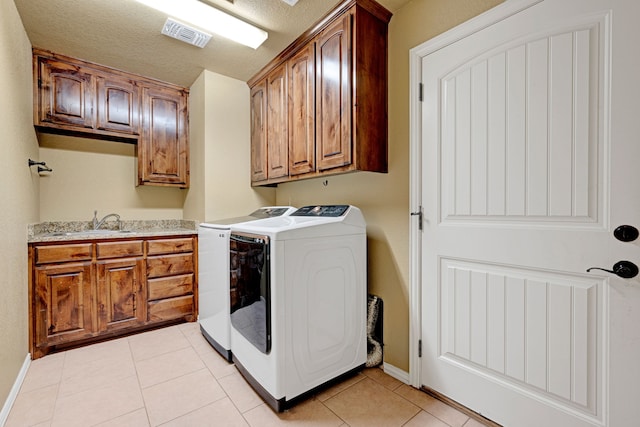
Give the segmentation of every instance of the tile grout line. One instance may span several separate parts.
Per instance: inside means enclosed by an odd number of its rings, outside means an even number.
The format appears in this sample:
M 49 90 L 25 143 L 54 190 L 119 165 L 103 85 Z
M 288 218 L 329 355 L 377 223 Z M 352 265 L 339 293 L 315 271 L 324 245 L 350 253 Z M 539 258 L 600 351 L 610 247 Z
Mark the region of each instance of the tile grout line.
M 451 427 L 455 427 L 450 424 L 436 415 L 425 409 L 420 406 L 397 392 L 401 388 L 406 385 L 418 391 L 423 392 L 420 390 L 414 388 L 407 384 L 405 384 L 400 381 L 399 385 L 393 389 L 388 389 L 392 392 L 397 396 L 401 398 L 405 401 L 419 409 L 419 412 L 412 417 L 408 420 L 402 425 L 405 425 L 414 418 L 420 414 L 420 412 L 425 412 L 433 417 L 447 426 Z M 383 384 L 375 380 L 374 378 L 368 377 L 377 383 L 386 388 Z M 469 421 L 470 417 L 467 416 L 467 419 L 461 427 Z M 385 372 L 382 368 L 382 372 Z
M 67 363 L 67 359 L 68 351 L 63 351 L 63 361 L 59 380 L 56 387 L 56 393 L 53 410 L 50 419 L 48 420 L 50 425 L 53 425 L 55 419 L 56 409 L 58 406 L 58 400 L 60 396 L 60 389 L 64 380 L 64 376 L 65 368 Z
M 224 387 L 220 383 L 215 375 L 207 365 L 201 354 L 198 352 L 193 343 L 178 324 L 178 329 L 189 344 L 189 346 L 194 352 L 198 358 L 203 364 L 204 368 L 194 372 L 205 370 L 211 375 L 213 379 L 218 385 L 223 392 L 224 396 L 218 399 L 208 403 L 201 407 L 195 409 L 184 414 L 177 416 L 177 417 L 162 423 L 158 427 L 173 421 L 202 409 L 212 404 L 220 401 L 226 398 L 234 407 L 237 411 L 242 417 L 248 425 L 250 425 L 242 413 L 228 394 Z M 151 426 L 151 423 L 148 424 Z
M 133 354 L 133 350 L 131 346 L 130 337 L 126 337 L 127 346 L 129 350 L 129 354 L 131 358 L 135 372 L 136 378 L 143 404 L 143 410 L 144 408 L 146 418 L 149 426 L 151 426 L 151 422 L 147 408 L 147 404 L 143 390 L 142 384 L 140 383 L 140 379 L 138 371 L 138 367 L 134 358 Z

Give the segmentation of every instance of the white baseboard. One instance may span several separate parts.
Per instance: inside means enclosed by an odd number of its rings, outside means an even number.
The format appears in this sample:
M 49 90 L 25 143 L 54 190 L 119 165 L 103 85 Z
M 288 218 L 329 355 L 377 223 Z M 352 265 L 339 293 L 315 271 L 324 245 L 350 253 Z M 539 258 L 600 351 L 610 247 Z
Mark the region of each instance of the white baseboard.
M 409 384 L 409 373 L 387 363 L 383 363 L 383 368 L 384 372 L 396 379 L 406 384 Z
M 29 352 L 25 359 L 16 379 L 4 404 L 0 413 L 0 427 L 4 426 L 9 416 L 10 411 L 17 397 L 19 391 L 23 383 L 27 373 L 29 367 L 31 362 L 31 356 Z

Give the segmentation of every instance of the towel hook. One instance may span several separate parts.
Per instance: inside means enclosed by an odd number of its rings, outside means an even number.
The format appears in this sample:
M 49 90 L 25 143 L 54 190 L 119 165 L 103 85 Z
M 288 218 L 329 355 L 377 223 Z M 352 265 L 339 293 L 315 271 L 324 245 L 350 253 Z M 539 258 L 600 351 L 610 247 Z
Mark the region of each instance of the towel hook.
M 37 162 L 31 159 L 28 159 L 28 166 L 31 167 L 35 165 L 39 165 L 37 169 L 38 173 L 45 172 L 52 172 L 53 170 L 45 164 L 47 163 L 43 161 L 41 162 Z

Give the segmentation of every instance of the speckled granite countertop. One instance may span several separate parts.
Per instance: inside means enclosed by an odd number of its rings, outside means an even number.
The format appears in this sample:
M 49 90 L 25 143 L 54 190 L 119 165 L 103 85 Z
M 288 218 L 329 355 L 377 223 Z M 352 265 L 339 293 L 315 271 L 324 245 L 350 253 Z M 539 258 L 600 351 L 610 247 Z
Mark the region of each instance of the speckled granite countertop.
M 28 243 L 65 241 L 141 237 L 165 236 L 191 234 L 197 234 L 197 222 L 186 220 L 121 220 L 119 230 L 117 221 L 107 221 L 99 231 L 94 231 L 92 222 L 88 221 L 48 222 L 28 225 Z

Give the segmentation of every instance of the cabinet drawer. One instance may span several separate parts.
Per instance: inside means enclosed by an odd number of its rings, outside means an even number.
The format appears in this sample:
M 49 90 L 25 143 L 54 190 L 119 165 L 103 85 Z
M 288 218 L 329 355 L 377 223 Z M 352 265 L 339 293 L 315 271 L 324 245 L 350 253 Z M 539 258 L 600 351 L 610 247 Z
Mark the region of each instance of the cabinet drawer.
M 96 244 L 96 255 L 98 259 L 113 258 L 132 256 L 143 256 L 143 243 L 140 239 L 139 241 L 113 242 L 102 242 Z
M 92 259 L 92 243 L 83 243 L 79 244 L 70 244 L 46 246 L 35 246 L 35 263 L 38 264 L 62 262 L 88 260 Z
M 187 274 L 185 275 L 175 276 L 152 279 L 148 280 L 148 294 L 149 292 L 148 300 L 154 300 L 184 295 L 189 294 L 193 292 L 193 274 Z
M 147 260 L 147 277 L 151 278 L 155 277 L 168 276 L 190 273 L 194 273 L 194 258 L 192 253 L 186 254 L 166 255 L 155 257 L 149 257 Z
M 148 320 L 150 321 L 167 320 L 180 318 L 189 315 L 193 314 L 193 309 L 194 305 L 193 300 L 193 296 L 189 295 L 150 302 L 148 305 Z
M 147 242 L 147 254 L 151 255 L 172 253 L 191 252 L 195 249 L 194 248 L 193 238 L 176 238 L 174 239 L 151 240 Z

